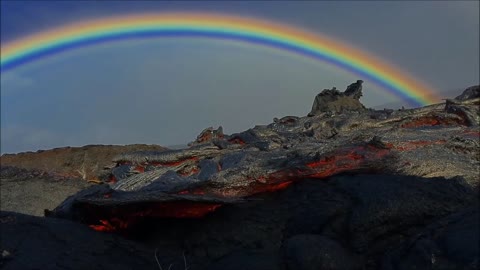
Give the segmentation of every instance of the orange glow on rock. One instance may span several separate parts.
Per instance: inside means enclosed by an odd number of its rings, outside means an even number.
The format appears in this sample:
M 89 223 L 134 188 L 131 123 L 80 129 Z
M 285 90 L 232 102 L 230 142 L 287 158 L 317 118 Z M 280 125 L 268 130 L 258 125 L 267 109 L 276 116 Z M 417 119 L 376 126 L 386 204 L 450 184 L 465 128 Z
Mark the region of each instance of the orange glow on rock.
M 464 135 L 466 136 L 464 137 L 473 137 L 475 138 L 480 137 L 480 131 L 468 130 L 466 130 L 461 133 Z
M 400 125 L 401 128 L 411 128 L 424 127 L 442 125 L 466 125 L 466 122 L 464 117 L 462 117 L 462 120 L 458 119 L 450 119 L 440 118 L 433 116 L 423 116 L 425 117 L 420 117 L 404 124 Z
M 204 195 L 206 194 L 205 190 L 204 190 L 200 188 L 196 189 L 190 190 L 184 190 L 177 193 L 177 194 L 182 195 L 188 194 L 191 195 Z
M 200 218 L 222 206 L 222 204 L 214 203 L 197 202 L 189 201 L 173 201 L 169 202 L 160 202 L 145 204 L 138 208 L 134 205 L 123 206 L 122 208 L 110 209 L 101 209 L 89 208 L 89 211 L 98 211 L 97 216 L 103 216 L 98 219 L 98 224 L 90 224 L 89 227 L 97 231 L 107 232 L 124 231 L 139 221 L 144 217 L 167 218 Z
M 274 192 L 276 191 L 285 189 L 293 183 L 293 181 L 288 181 L 284 182 L 275 184 L 266 185 L 263 187 L 257 189 L 258 192 L 256 193 L 265 192 Z
M 141 173 L 145 172 L 145 168 L 143 166 L 137 165 L 134 169 L 134 171 Z
M 112 174 L 109 176 L 108 183 L 116 183 L 117 181 L 116 177 Z
M 229 143 L 244 145 L 246 144 L 243 140 L 237 137 L 234 138 L 227 141 L 231 142 Z
M 390 153 L 390 149 L 381 149 L 368 144 L 367 146 L 359 146 L 340 150 L 328 156 L 324 157 L 319 160 L 308 163 L 306 165 L 310 170 L 302 173 L 296 177 L 325 178 L 346 171 L 360 169 L 365 162 L 369 161 L 378 160 L 384 157 Z
M 208 195 L 229 198 L 235 198 L 268 192 L 273 192 L 287 188 L 296 181 L 306 178 L 314 178 L 323 179 L 342 172 L 364 168 L 366 162 L 373 161 L 381 159 L 390 153 L 390 149 L 379 148 L 372 145 L 348 147 L 333 152 L 317 160 L 312 161 L 302 166 L 283 169 L 269 174 L 258 176 L 254 179 L 245 178 L 245 185 L 222 188 L 210 186 L 178 191 L 178 195 Z M 98 220 L 97 224 L 91 224 L 91 228 L 100 231 L 112 231 L 125 230 L 144 217 L 171 218 L 199 218 L 219 208 L 223 204 L 186 201 L 172 201 L 168 202 L 152 202 L 127 205 L 117 208 L 102 208 L 84 209 L 89 213 L 99 211 L 92 220 Z M 173 163 L 162 163 L 161 166 L 176 164 L 190 160 L 198 159 L 194 157 Z M 178 173 L 188 174 L 195 171 L 196 165 Z M 414 145 L 425 145 L 424 141 L 412 143 Z

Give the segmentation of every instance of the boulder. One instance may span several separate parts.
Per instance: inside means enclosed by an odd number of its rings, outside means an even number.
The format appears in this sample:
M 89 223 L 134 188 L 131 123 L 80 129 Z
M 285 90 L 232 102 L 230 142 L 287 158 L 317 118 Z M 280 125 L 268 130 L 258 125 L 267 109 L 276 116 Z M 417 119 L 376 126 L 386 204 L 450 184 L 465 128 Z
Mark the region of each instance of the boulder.
M 355 83 L 349 85 L 345 92 L 340 92 L 334 87 L 331 89 L 326 89 L 319 93 L 315 98 L 311 111 L 307 116 L 313 116 L 325 112 L 341 113 L 351 111 L 363 111 L 366 109 L 362 103 L 359 100 L 362 95 L 362 87 L 361 85 L 363 81 L 360 80 Z

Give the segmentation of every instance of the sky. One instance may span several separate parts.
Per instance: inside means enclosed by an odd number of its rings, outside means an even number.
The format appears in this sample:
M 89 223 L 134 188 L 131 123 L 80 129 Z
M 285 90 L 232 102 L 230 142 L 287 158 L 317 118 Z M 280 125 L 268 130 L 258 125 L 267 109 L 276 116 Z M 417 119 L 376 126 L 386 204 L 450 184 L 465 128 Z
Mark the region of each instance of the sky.
M 334 86 L 342 90 L 360 77 L 327 63 L 279 50 L 231 41 L 200 38 L 180 38 L 171 37 L 121 41 L 91 46 L 66 52 L 28 63 L 1 73 L 1 153 L 8 153 L 93 144 L 121 144 L 144 143 L 168 146 L 189 143 L 205 128 L 222 126 L 227 135 L 259 125 L 271 123 L 273 118 L 289 115 L 304 116 L 310 111 L 315 95 L 322 90 Z M 208 12 L 253 17 L 280 23 L 311 32 L 328 36 L 382 59 L 430 86 L 439 93 L 457 93 L 469 86 L 479 84 L 479 1 L 473 1 L 251 1 L 199 1 L 163 2 L 145 1 L 2 1 L 0 13 L 1 44 L 62 25 L 112 16 L 175 11 Z M 384 89 L 364 81 L 362 102 L 368 107 L 380 107 L 386 104 L 407 105 Z

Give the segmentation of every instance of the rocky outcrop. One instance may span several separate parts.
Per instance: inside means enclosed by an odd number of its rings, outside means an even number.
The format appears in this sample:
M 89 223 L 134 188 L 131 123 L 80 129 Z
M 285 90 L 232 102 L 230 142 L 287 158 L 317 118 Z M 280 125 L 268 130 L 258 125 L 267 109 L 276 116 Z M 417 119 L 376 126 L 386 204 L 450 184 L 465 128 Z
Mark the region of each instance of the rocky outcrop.
M 196 140 L 188 144 L 188 146 L 191 146 L 213 141 L 214 140 L 219 139 L 223 139 L 225 135 L 224 135 L 222 126 L 219 126 L 215 131 L 212 126 L 205 129 L 197 136 Z
M 324 90 L 316 96 L 309 116 L 313 116 L 318 114 L 327 112 L 332 113 L 339 113 L 351 111 L 364 111 L 365 107 L 361 103 L 359 100 L 362 95 L 362 80 L 358 80 L 357 82 L 352 84 L 348 86 L 345 92 L 339 92 L 334 86 L 331 90 L 327 89 Z
M 455 100 L 463 101 L 471 99 L 480 98 L 480 85 L 475 85 L 477 86 L 472 86 L 468 88 L 460 95 L 456 97 L 455 96 Z
M 356 82 L 349 85 L 345 91 L 344 94 L 358 100 L 363 96 L 362 89 L 363 80 L 357 80 Z

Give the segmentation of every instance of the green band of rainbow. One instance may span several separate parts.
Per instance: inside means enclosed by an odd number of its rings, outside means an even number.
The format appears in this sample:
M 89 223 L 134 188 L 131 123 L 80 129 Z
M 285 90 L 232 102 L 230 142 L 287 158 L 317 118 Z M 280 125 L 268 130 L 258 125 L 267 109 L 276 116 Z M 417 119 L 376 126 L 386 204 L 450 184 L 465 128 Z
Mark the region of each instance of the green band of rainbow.
M 358 75 L 364 80 L 375 83 L 391 93 L 413 105 L 423 105 L 438 102 L 439 98 L 431 88 L 407 75 L 373 56 L 329 38 L 317 34 L 313 34 L 286 26 L 250 18 L 244 18 L 214 14 L 198 13 L 167 13 L 163 14 L 147 14 L 109 18 L 77 23 L 26 37 L 1 46 L 1 52 L 0 65 L 2 72 L 9 70 L 47 55 L 58 53 L 70 49 L 112 40 L 150 36 L 197 36 L 213 38 L 229 39 L 258 44 L 284 50 L 331 63 Z

